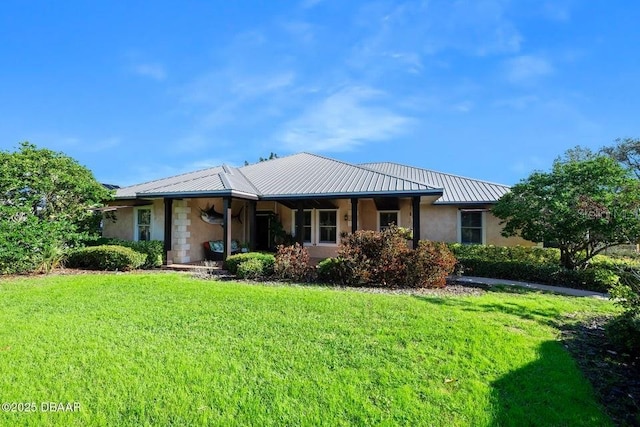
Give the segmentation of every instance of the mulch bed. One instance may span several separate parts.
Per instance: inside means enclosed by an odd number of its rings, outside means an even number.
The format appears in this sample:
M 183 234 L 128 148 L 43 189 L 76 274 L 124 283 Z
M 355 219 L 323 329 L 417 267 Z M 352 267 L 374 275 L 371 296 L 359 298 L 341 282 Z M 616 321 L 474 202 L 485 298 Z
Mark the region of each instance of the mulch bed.
M 566 326 L 562 331 L 562 342 L 576 361 L 580 369 L 592 385 L 598 399 L 617 425 L 624 426 L 640 426 L 640 355 L 631 355 L 617 350 L 608 339 L 605 330 L 605 325 L 611 318 L 603 316 L 590 319 L 586 321 Z

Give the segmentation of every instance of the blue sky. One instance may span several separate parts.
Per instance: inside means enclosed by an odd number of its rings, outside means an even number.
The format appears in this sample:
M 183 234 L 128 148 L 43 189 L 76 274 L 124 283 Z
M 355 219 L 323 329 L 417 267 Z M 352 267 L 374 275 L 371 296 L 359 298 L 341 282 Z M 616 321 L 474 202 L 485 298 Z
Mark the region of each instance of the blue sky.
M 640 3 L 628 1 L 576 0 L 345 1 L 341 0 L 262 1 L 24 1 L 4 0 L 0 5 L 0 150 L 13 150 L 24 140 L 68 154 L 92 170 L 99 181 L 125 185 L 225 163 L 238 166 L 275 151 L 281 156 L 305 150 L 351 162 L 392 161 L 512 185 L 536 169 L 547 169 L 555 157 L 577 144 L 597 149 L 621 137 L 640 137 Z

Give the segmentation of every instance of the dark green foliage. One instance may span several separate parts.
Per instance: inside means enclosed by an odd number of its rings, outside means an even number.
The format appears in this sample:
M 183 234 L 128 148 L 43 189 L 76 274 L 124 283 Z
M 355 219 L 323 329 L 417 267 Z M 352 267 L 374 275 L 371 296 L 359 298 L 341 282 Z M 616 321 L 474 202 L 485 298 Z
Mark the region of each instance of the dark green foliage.
M 155 268 L 162 266 L 165 254 L 164 249 L 164 242 L 159 240 L 143 241 L 131 241 L 116 239 L 108 239 L 100 238 L 97 243 L 104 245 L 115 245 L 128 247 L 147 256 L 142 268 L 146 269 Z
M 498 278 L 542 283 L 601 292 L 607 292 L 610 287 L 618 283 L 621 275 L 624 271 L 621 267 L 633 261 L 617 260 L 599 255 L 593 258 L 587 268 L 580 270 L 570 270 L 558 265 L 559 251 L 555 249 L 528 247 L 501 247 L 477 245 L 448 244 L 458 260 L 458 268 L 463 275 Z
M 325 283 L 340 284 L 346 282 L 345 276 L 346 272 L 343 258 L 326 258 L 318 263 L 317 268 L 317 275 L 318 281 Z
M 236 274 L 238 278 L 243 279 L 257 280 L 264 277 L 264 265 L 261 260 L 255 258 L 251 258 L 239 264 L 237 270 Z
M 632 354 L 640 354 L 640 313 L 635 313 L 627 312 L 613 319 L 607 324 L 606 331 L 612 342 L 624 351 L 626 351 Z
M 461 258 L 468 259 L 472 258 L 476 259 L 502 261 L 515 261 L 522 262 L 551 264 L 558 263 L 560 258 L 559 250 L 550 248 L 531 247 L 519 246 L 505 247 L 490 245 L 471 245 L 456 243 L 447 244 L 457 258 Z
M 569 153 L 565 159 L 555 160 L 551 173 L 536 172 L 511 188 L 510 192 L 504 195 L 492 209 L 494 215 L 504 221 L 503 235 L 508 236 L 518 235 L 533 242 L 553 242 L 560 250 L 560 265 L 571 270 L 584 268 L 592 257 L 611 246 L 636 241 L 640 236 L 640 224 L 637 213 L 640 206 L 640 183 L 628 171 L 610 157 Z
M 634 354 L 640 354 L 640 269 L 635 268 L 627 271 L 624 278 L 623 283 L 618 284 L 611 289 L 611 295 L 615 300 L 617 304 L 623 308 L 623 313 L 608 324 L 607 332 L 614 342 L 618 344 L 621 348 Z
M 275 258 L 274 273 L 277 278 L 284 280 L 288 280 L 302 282 L 306 282 L 314 279 L 314 270 L 310 264 L 310 257 L 308 251 L 304 247 L 297 243 L 290 246 L 279 245 L 277 251 Z
M 270 253 L 256 252 L 250 252 L 248 253 L 242 253 L 229 256 L 223 264 L 224 268 L 229 271 L 229 273 L 236 275 L 238 272 L 239 265 L 249 260 L 257 260 L 261 262 L 263 266 L 263 270 L 262 271 L 264 276 L 269 276 L 273 274 L 275 259 L 274 255 Z
M 25 215 L 16 220 L 0 218 L 0 274 L 8 274 L 23 273 L 35 271 L 47 271 L 59 261 L 64 240 L 64 234 L 67 228 L 61 223 L 42 221 L 34 216 Z
M 0 273 L 12 273 L 39 270 L 47 270 L 56 264 L 62 252 L 68 247 L 72 247 L 97 234 L 100 217 L 90 210 L 109 198 L 111 193 L 95 180 L 90 171 L 65 155 L 45 149 L 39 149 L 28 143 L 23 143 L 16 153 L 0 151 Z
M 66 261 L 67 266 L 73 268 L 95 270 L 126 271 L 136 269 L 142 266 L 146 260 L 146 255 L 127 247 L 112 245 L 96 246 L 73 249 L 68 255 Z

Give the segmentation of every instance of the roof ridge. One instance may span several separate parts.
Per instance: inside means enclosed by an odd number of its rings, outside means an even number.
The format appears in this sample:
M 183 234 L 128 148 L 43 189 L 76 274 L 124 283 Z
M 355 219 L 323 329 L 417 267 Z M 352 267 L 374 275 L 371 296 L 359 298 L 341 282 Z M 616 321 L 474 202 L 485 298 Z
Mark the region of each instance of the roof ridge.
M 511 188 L 511 186 L 490 181 L 486 180 L 478 179 L 450 173 L 437 171 L 437 170 L 423 168 L 409 165 L 403 164 L 396 162 L 368 162 L 361 165 L 384 164 L 388 164 L 400 166 L 409 168 L 416 169 L 448 176 L 484 183 L 504 187 Z
M 349 163 L 345 161 L 307 152 L 302 152 L 298 154 L 306 154 L 321 158 L 343 164 L 378 174 L 384 176 L 391 178 L 398 179 L 420 185 L 423 185 L 432 189 L 442 189 L 441 187 L 437 187 L 423 182 L 420 182 L 405 178 L 378 171 L 362 166 L 358 164 Z

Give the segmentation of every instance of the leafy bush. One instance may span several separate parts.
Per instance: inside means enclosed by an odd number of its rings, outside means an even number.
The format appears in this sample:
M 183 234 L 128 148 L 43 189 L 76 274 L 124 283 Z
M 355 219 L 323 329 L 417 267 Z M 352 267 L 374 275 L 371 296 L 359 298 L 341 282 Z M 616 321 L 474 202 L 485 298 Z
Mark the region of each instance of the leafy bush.
M 345 264 L 343 258 L 326 258 L 318 263 L 317 268 L 317 277 L 320 282 L 336 284 L 345 283 Z
M 385 286 L 402 286 L 407 280 L 407 270 L 406 259 L 411 255 L 411 250 L 408 246 L 403 232 L 393 225 L 381 232 L 366 230 L 359 230 L 343 237 L 338 253 L 339 257 L 343 260 L 344 270 L 344 284 L 355 286 L 374 284 Z
M 314 269 L 310 265 L 310 257 L 308 251 L 297 242 L 293 245 L 289 246 L 278 245 L 277 252 L 275 257 L 274 274 L 280 279 L 304 282 L 309 281 L 313 278 Z
M 139 268 L 145 263 L 146 255 L 127 247 L 112 245 L 99 246 L 80 248 L 71 251 L 68 255 L 66 261 L 66 265 L 73 268 L 96 270 L 126 271 Z
M 238 274 L 238 267 L 243 263 L 250 260 L 257 260 L 262 263 L 263 267 L 262 271 L 264 276 L 269 276 L 273 274 L 275 259 L 274 254 L 259 252 L 251 252 L 247 253 L 242 253 L 229 256 L 223 263 L 224 268 L 234 275 Z
M 619 283 L 621 275 L 638 263 L 632 259 L 615 259 L 601 255 L 595 256 L 590 262 L 587 268 L 579 270 L 568 270 L 559 265 L 559 253 L 558 249 L 531 247 L 503 247 L 475 245 L 448 244 L 458 259 L 457 271 L 467 275 L 536 282 L 602 292 L 607 292 L 611 286 Z
M 447 277 L 453 270 L 457 260 L 445 244 L 422 241 L 414 251 L 407 246 L 406 231 L 395 227 L 390 227 L 381 232 L 361 230 L 343 237 L 339 251 L 339 259 L 324 262 L 319 268 L 318 273 L 323 279 L 334 283 L 339 282 L 354 286 L 375 284 L 375 285 L 399 287 L 438 287 L 445 286 Z
M 263 277 L 264 265 L 259 259 L 255 258 L 251 258 L 239 264 L 237 270 L 236 276 L 241 279 L 246 279 L 255 280 L 259 279 Z
M 0 213 L 0 274 L 16 274 L 37 271 L 47 272 L 58 265 L 61 260 L 60 254 L 65 246 L 64 234 L 69 230 L 63 223 L 44 221 L 34 216 L 20 215 L 19 211 L 14 211 L 15 216 L 5 218 Z
M 142 266 L 142 268 L 147 269 L 156 268 L 162 266 L 165 257 L 164 246 L 164 242 L 159 240 L 143 241 L 131 241 L 112 238 L 100 238 L 92 242 L 88 242 L 87 245 L 95 246 L 102 245 L 114 245 L 128 247 L 147 256 L 145 262 Z
M 471 259 L 477 259 L 497 261 L 520 262 L 538 264 L 558 264 L 560 259 L 560 253 L 558 249 L 552 248 L 529 247 L 519 246 L 505 247 L 490 245 L 472 245 L 456 243 L 450 243 L 449 246 L 456 258 Z
M 458 269 L 464 274 L 472 276 L 485 277 L 542 283 L 600 292 L 607 292 L 611 286 L 619 282 L 619 275 L 614 271 L 605 268 L 591 267 L 584 270 L 567 270 L 556 264 L 539 264 L 528 262 L 487 260 L 458 258 Z
M 446 277 L 453 272 L 457 261 L 455 257 L 446 244 L 428 241 L 420 241 L 418 247 L 411 254 L 407 262 L 408 273 L 407 276 L 407 285 L 413 287 L 444 287 L 446 284 Z
M 633 313 L 629 312 L 618 316 L 609 322 L 606 328 L 607 334 L 613 343 L 625 351 L 627 351 L 633 354 L 640 354 L 640 313 Z
M 625 283 L 621 283 L 616 285 L 611 288 L 611 295 L 615 300 L 617 304 L 623 308 L 624 312 L 619 316 L 611 321 L 607 326 L 607 331 L 612 341 L 621 347 L 621 348 L 634 354 L 640 354 L 640 270 L 636 269 L 629 272 L 625 279 Z

